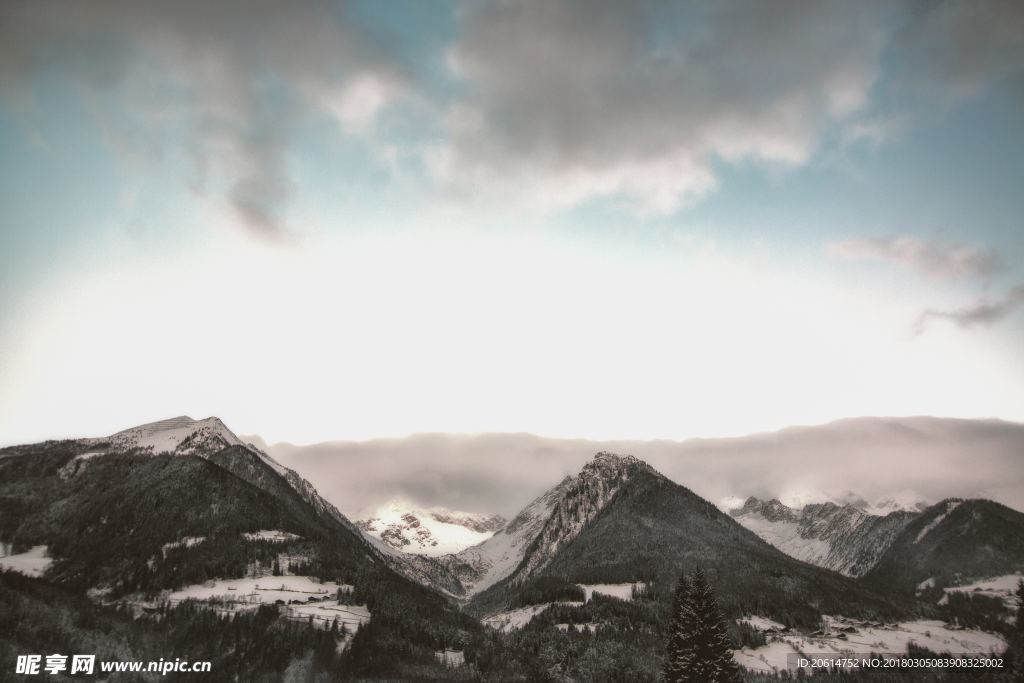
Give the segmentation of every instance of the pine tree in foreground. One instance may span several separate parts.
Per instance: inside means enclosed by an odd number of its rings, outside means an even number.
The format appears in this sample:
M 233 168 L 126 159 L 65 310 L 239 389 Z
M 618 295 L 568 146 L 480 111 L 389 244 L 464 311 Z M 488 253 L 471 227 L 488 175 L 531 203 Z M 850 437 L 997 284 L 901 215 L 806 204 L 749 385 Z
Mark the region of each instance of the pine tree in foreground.
M 739 667 L 734 660 L 725 623 L 713 591 L 702 571 L 698 569 L 690 582 L 682 575 L 675 594 L 664 679 L 669 683 L 703 682 L 708 683 L 737 683 L 743 680 Z
M 664 679 L 671 683 L 681 683 L 685 681 L 695 680 L 688 676 L 693 664 L 693 650 L 691 643 L 695 620 L 690 604 L 690 587 L 685 574 L 681 574 L 674 596 L 672 616 L 669 633 Z

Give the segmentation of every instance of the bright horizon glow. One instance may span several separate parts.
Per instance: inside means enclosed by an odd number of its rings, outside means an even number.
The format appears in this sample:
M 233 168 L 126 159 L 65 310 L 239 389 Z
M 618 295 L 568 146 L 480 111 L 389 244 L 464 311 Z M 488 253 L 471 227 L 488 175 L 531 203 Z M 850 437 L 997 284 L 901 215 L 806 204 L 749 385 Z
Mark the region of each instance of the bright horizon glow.
M 4 442 L 13 443 L 48 437 L 95 435 L 174 415 L 218 415 L 235 431 L 293 443 L 397 437 L 415 433 L 525 432 L 551 437 L 642 440 L 741 435 L 862 415 L 931 415 L 1022 419 L 1005 405 L 1024 406 L 1024 382 L 1004 375 L 1012 355 L 995 355 L 982 334 L 947 328 L 913 339 L 905 324 L 920 303 L 913 295 L 889 302 L 881 291 L 844 289 L 825 269 L 796 271 L 764 250 L 728 255 L 720 250 L 684 248 L 641 261 L 599 250 L 572 249 L 541 237 L 508 239 L 433 234 L 429 239 L 413 235 L 317 242 L 279 251 L 232 238 L 201 254 L 141 266 L 99 267 L 61 283 L 35 301 L 21 331 L 28 343 L 14 350 L 13 384 L 20 393 L 3 392 Z

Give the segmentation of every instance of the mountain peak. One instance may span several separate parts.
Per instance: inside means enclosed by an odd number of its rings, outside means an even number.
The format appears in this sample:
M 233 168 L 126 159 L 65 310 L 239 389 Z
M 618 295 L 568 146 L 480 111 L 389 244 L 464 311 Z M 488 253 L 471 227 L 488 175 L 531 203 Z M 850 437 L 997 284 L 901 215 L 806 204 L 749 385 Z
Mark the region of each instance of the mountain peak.
M 185 415 L 141 425 L 120 431 L 106 439 L 115 450 L 139 450 L 148 451 L 154 454 L 169 452 L 184 454 L 206 451 L 232 446 L 241 446 L 245 444 L 218 418 L 213 416 L 200 420 L 195 420 Z
M 753 515 L 758 515 L 771 522 L 788 521 L 794 521 L 798 518 L 797 511 L 787 506 L 777 499 L 762 500 L 752 496 L 747 498 L 742 507 L 730 511 L 730 515 L 734 517 L 743 517 Z
M 646 470 L 653 470 L 648 464 L 632 455 L 620 455 L 603 451 L 596 454 L 582 469 L 581 476 L 596 475 L 604 478 L 621 476 L 638 468 Z
M 517 571 L 519 581 L 541 570 L 559 550 L 574 539 L 616 496 L 637 475 L 644 473 L 656 473 L 652 467 L 638 458 L 628 455 L 624 456 L 602 451 L 586 464 L 575 478 L 565 481 L 552 491 L 554 499 L 550 514 Z

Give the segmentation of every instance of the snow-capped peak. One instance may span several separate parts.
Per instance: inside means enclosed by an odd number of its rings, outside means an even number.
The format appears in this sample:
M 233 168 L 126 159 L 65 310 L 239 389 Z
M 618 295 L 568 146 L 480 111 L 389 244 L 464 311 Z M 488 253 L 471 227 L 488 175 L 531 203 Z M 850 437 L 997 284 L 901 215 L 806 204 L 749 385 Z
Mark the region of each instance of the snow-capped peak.
M 365 533 L 377 538 L 392 547 L 404 552 L 432 556 L 438 556 L 455 553 L 485 541 L 505 525 L 506 520 L 499 515 L 455 511 L 437 507 L 423 508 L 403 500 L 395 500 L 385 504 L 355 524 Z
M 191 454 L 200 451 L 208 451 L 233 446 L 244 446 L 243 442 L 217 417 L 211 417 L 201 420 L 194 420 L 186 415 L 146 424 L 121 431 L 107 438 L 97 441 L 107 441 L 112 449 L 121 451 L 132 450 L 148 451 L 153 454 L 166 453 Z
M 915 492 L 907 490 L 901 491 L 880 499 L 862 509 L 869 514 L 884 516 L 893 512 L 920 512 L 929 507 L 929 503 Z
M 871 502 L 863 496 L 851 491 L 835 494 L 829 494 L 819 491 L 801 491 L 787 491 L 778 497 L 770 500 L 751 497 L 744 500 L 734 496 L 723 498 L 719 506 L 734 516 L 745 511 L 749 512 L 752 505 L 758 507 L 774 503 L 785 507 L 794 512 L 799 512 L 809 506 L 827 504 L 859 510 L 865 514 L 883 517 L 894 512 L 921 512 L 930 505 L 923 497 L 911 490 L 903 490 L 889 493 Z

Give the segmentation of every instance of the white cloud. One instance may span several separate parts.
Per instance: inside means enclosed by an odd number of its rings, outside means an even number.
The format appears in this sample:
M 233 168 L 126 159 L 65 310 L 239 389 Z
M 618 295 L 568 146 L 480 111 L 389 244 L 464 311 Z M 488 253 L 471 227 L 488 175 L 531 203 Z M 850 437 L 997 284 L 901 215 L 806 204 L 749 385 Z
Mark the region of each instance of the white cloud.
M 382 110 L 394 102 L 403 90 L 403 85 L 395 80 L 382 77 L 377 74 L 368 73 L 360 75 L 345 85 L 338 91 L 323 95 L 326 107 L 335 115 L 342 126 L 348 133 L 359 133 L 365 131 L 376 119 Z
M 286 161 L 296 112 L 306 106 L 334 113 L 351 133 L 365 129 L 405 86 L 401 65 L 390 49 L 342 3 L 316 1 L 286 4 L 267 0 L 224 0 L 212 4 L 187 0 L 165 3 L 106 0 L 84 3 L 49 0 L 13 1 L 0 7 L 0 85 L 11 91 L 45 68 L 64 75 L 85 90 L 116 145 L 135 140 L 149 147 L 161 142 L 179 144 L 177 136 L 184 132 L 183 145 L 198 170 L 194 186 L 203 188 L 216 182 L 243 225 L 258 235 L 275 241 L 290 237 L 286 209 L 292 188 Z
M 526 503 L 568 475 L 572 475 L 599 450 L 639 456 L 665 475 L 724 508 L 739 507 L 747 496 L 807 501 L 844 500 L 850 491 L 874 504 L 887 497 L 911 502 L 977 495 L 978 491 L 1024 511 L 1024 469 L 1019 467 L 1019 454 L 1024 444 L 1024 425 L 990 420 L 953 420 L 930 418 L 864 418 L 728 439 L 699 439 L 687 441 L 596 441 L 543 438 L 526 434 L 451 435 L 422 434 L 400 439 L 379 439 L 360 442 L 338 441 L 300 446 L 279 443 L 268 447 L 274 456 L 316 483 L 324 495 L 349 515 L 400 495 L 424 506 L 446 505 L 513 516 Z
M 863 238 L 845 240 L 829 245 L 830 252 L 846 259 L 888 262 L 904 266 L 932 276 L 947 278 L 970 278 L 987 277 L 1001 269 L 1002 263 L 996 252 L 970 245 L 942 243 L 907 235 L 881 238 Z
M 453 192 L 493 192 L 500 196 L 523 196 L 542 206 L 567 207 L 598 197 L 619 196 L 646 213 L 669 213 L 716 187 L 715 161 L 761 160 L 791 167 L 808 162 L 824 129 L 862 110 L 869 102 L 886 33 L 885 12 L 872 5 L 845 3 L 719 3 L 703 7 L 649 3 L 525 1 L 472 5 L 464 13 L 463 29 L 448 61 L 466 84 L 467 100 L 457 106 L 474 115 L 453 117 L 445 178 Z

